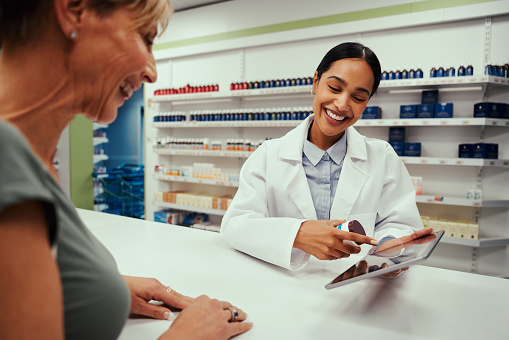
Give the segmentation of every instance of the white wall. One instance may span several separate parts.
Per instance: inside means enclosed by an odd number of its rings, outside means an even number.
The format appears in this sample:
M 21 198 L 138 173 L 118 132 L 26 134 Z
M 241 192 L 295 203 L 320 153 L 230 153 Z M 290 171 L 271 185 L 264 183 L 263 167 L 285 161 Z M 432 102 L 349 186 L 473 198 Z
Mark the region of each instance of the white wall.
M 506 40 L 509 29 L 509 1 L 494 1 L 462 6 L 421 11 L 419 4 L 438 6 L 439 1 L 385 1 L 382 6 L 414 6 L 411 13 L 236 38 L 197 43 L 190 39 L 216 34 L 241 33 L 244 29 L 336 14 L 353 12 L 380 7 L 380 1 L 344 2 L 330 0 L 313 2 L 299 0 L 259 1 L 237 0 L 175 14 L 168 29 L 157 43 L 169 47 L 156 51 L 159 76 L 157 83 L 145 87 L 145 100 L 151 97 L 155 89 L 196 84 L 219 83 L 221 91 L 228 91 L 230 83 L 240 80 L 256 80 L 311 76 L 325 53 L 336 44 L 346 41 L 358 41 L 372 48 L 378 56 L 384 69 L 391 69 L 421 66 L 426 76 L 432 66 L 457 66 L 472 63 L 475 74 L 482 74 L 486 56 L 493 62 L 509 61 L 509 45 Z M 294 99 L 218 102 L 185 106 L 160 103 L 146 110 L 146 163 L 147 177 L 146 181 L 147 217 L 152 219 L 154 208 L 149 204 L 155 191 L 169 190 L 171 185 L 151 180 L 154 165 L 162 161 L 151 150 L 155 138 L 165 135 L 182 137 L 198 133 L 213 137 L 253 138 L 278 137 L 289 129 L 205 129 L 201 130 L 177 129 L 163 131 L 150 127 L 153 111 L 224 109 L 242 107 L 311 106 L 311 96 L 302 96 Z M 432 156 L 455 157 L 458 143 L 479 141 L 480 128 L 440 128 L 434 132 L 416 127 L 408 129 L 409 141 L 422 141 L 423 155 Z M 430 193 L 447 192 L 458 197 L 476 185 L 477 168 L 409 166 L 411 174 L 425 177 L 425 189 Z M 509 254 L 507 246 L 479 250 L 479 272 L 490 275 L 509 276 Z M 430 263 L 437 266 L 467 271 L 471 268 L 472 248 L 460 246 L 440 247 Z M 370 105 L 383 106 L 384 118 L 398 118 L 400 104 L 418 104 L 420 94 L 384 94 L 373 97 Z M 472 104 L 483 100 L 481 91 L 465 92 L 441 92 L 441 102 L 455 102 L 454 117 L 472 117 Z M 500 210 L 483 211 L 483 218 L 492 226 L 482 229 L 482 237 L 509 236 L 508 208 Z M 509 170 L 487 170 L 485 192 L 492 199 L 508 199 Z M 472 208 L 436 207 L 420 205 L 421 214 L 455 218 L 474 219 Z M 500 143 L 500 158 L 509 159 L 509 152 L 506 147 L 509 135 L 506 129 L 487 132 L 487 140 Z M 222 162 L 225 169 L 238 167 L 243 163 L 237 160 L 210 159 L 201 160 L 173 157 L 170 161 L 176 166 L 199 162 Z M 387 139 L 387 128 L 359 128 L 360 132 L 378 138 Z M 509 102 L 508 91 L 490 91 L 488 99 Z M 491 17 L 490 39 L 492 44 L 485 45 L 486 15 Z M 223 189 L 203 186 L 191 189 L 216 193 Z M 189 43 L 185 46 L 174 48 L 176 42 Z

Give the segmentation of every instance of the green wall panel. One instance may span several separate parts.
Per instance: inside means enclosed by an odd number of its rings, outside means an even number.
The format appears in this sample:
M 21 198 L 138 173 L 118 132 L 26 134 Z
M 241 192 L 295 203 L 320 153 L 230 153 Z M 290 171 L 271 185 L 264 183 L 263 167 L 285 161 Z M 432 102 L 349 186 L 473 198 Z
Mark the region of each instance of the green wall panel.
M 78 115 L 70 124 L 70 185 L 71 199 L 76 207 L 91 210 L 94 208 L 93 184 L 93 179 L 92 175 L 94 167 L 93 162 L 93 123 L 82 115 Z

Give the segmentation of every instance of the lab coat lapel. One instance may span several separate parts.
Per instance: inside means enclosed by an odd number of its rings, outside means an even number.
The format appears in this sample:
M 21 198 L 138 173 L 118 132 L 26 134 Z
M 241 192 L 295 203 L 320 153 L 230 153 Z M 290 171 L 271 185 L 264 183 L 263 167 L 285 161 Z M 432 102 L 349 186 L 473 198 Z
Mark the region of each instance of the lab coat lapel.
M 303 143 L 307 136 L 308 125 L 313 115 L 305 120 L 295 129 L 289 132 L 283 139 L 279 155 L 282 160 L 290 164 L 280 171 L 287 171 L 286 177 L 288 180 L 287 188 L 289 195 L 302 214 L 305 219 L 317 220 L 317 217 L 308 183 L 304 169 L 302 165 L 302 155 Z
M 368 178 L 368 174 L 364 170 L 367 165 L 367 155 L 365 142 L 361 135 L 351 127 L 347 129 L 347 153 L 344 161 L 333 202 L 330 217 L 332 219 L 346 219 L 349 215 L 351 210 Z

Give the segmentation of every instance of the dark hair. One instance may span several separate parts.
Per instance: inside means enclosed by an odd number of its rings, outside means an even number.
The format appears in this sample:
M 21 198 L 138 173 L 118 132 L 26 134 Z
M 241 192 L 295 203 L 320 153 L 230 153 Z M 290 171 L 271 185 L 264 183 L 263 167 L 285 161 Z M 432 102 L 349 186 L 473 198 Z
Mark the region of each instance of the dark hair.
M 381 67 L 378 58 L 372 50 L 362 44 L 353 42 L 347 42 L 338 45 L 331 49 L 324 57 L 317 68 L 317 78 L 320 79 L 323 73 L 328 71 L 332 64 L 336 61 L 343 59 L 361 59 L 365 60 L 372 70 L 374 77 L 374 81 L 372 90 L 370 97 L 374 95 L 379 85 L 381 78 Z

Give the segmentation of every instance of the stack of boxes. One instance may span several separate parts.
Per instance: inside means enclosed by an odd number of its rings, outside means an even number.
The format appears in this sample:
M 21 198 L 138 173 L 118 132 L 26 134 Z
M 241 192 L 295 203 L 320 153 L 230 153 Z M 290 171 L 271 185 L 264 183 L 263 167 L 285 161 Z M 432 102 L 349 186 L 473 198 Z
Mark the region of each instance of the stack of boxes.
M 405 127 L 389 127 L 389 144 L 393 147 L 395 151 L 398 156 L 417 157 L 421 157 L 421 143 L 415 143 L 405 142 Z
M 423 91 L 421 97 L 421 104 L 415 105 L 400 105 L 400 119 L 423 118 L 453 118 L 453 103 L 438 103 L 438 90 L 431 90 L 429 91 Z
M 473 222 L 464 220 L 451 220 L 433 217 L 421 216 L 422 221 L 425 228 L 429 227 L 433 229 L 434 232 L 441 230 L 444 230 L 445 232 L 444 236 L 451 237 L 467 239 L 477 240 L 479 232 L 479 227 L 478 223 Z
M 168 192 L 158 192 L 154 193 L 154 201 L 170 203 L 189 206 L 200 208 L 208 209 L 212 209 L 227 210 L 231 202 L 232 197 L 227 195 L 223 196 L 218 196 L 206 194 L 180 191 L 170 191 Z

